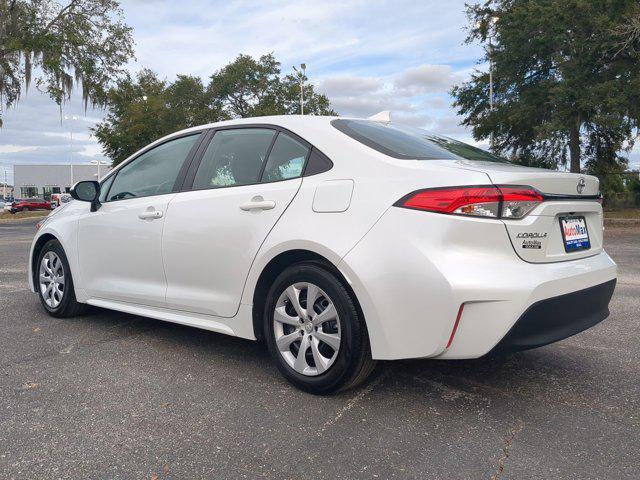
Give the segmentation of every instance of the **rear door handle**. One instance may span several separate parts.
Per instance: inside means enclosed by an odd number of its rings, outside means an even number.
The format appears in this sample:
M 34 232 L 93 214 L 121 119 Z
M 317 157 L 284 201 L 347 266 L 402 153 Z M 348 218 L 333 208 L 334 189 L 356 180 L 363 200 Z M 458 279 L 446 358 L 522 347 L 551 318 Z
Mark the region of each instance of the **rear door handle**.
M 259 210 L 269 210 L 275 208 L 276 202 L 268 200 L 264 200 L 262 196 L 257 196 L 253 197 L 251 201 L 244 203 L 240 205 L 240 209 L 244 211 Z
M 148 210 L 139 214 L 138 217 L 139 218 L 144 220 L 149 219 L 158 219 L 162 217 L 163 216 L 163 212 L 158 210 Z

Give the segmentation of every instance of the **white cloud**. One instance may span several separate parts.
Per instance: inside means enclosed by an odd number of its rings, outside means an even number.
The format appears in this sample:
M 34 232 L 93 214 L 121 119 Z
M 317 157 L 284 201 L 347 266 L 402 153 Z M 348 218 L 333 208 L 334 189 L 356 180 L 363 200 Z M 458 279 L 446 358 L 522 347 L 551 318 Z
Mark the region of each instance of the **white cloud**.
M 377 96 L 374 95 L 370 96 L 335 97 L 331 103 L 342 116 L 367 117 L 384 110 L 390 110 L 395 113 L 400 112 L 412 112 L 414 109 L 410 103 L 400 101 L 388 96 Z
M 418 95 L 428 93 L 437 93 L 446 92 L 458 79 L 453 75 L 451 66 L 447 65 L 433 65 L 425 64 L 417 67 L 408 68 L 395 79 L 394 84 L 397 91 L 406 95 Z
M 461 121 L 451 110 L 451 100 L 447 92 L 455 78 L 450 66 L 425 64 L 418 67 L 410 67 L 395 75 L 378 77 L 372 76 L 340 75 L 324 77 L 317 85 L 317 90 L 328 95 L 335 109 L 342 115 L 361 117 L 366 117 L 383 110 L 391 110 L 395 121 L 421 127 L 428 127 L 440 133 L 458 133 L 467 129 L 456 124 Z M 426 98 L 421 99 L 426 94 L 430 95 Z
M 319 85 L 320 90 L 331 98 L 336 97 L 369 95 L 382 89 L 384 84 L 382 79 L 373 77 L 360 77 L 352 75 L 341 75 L 326 78 Z
M 103 157 L 102 152 L 102 147 L 97 143 L 88 143 L 83 145 L 81 150 L 78 151 L 78 154 L 91 160 Z M 111 163 L 111 159 L 104 158 L 105 161 Z
M 462 44 L 466 33 L 461 29 L 466 22 L 463 0 L 450 1 L 445 9 L 439 0 L 378 0 L 374 1 L 362 0 L 277 0 L 234 2 L 217 2 L 214 8 L 207 0 L 193 0 L 189 2 L 122 2 L 126 18 L 135 28 L 138 62 L 133 67 L 148 66 L 171 78 L 177 72 L 207 76 L 240 53 L 256 55 L 273 51 L 287 69 L 294 64 L 306 61 L 313 75 L 322 75 L 339 70 L 348 73 L 392 74 L 408 65 L 418 65 L 427 61 L 434 63 L 463 62 L 471 66 L 479 56 L 477 47 Z
M 434 109 L 438 110 L 447 109 L 451 107 L 451 102 L 449 98 L 445 98 L 442 96 L 434 96 L 424 100 L 423 107 L 427 109 Z
M 3 144 L 5 145 L 0 145 L 0 154 L 4 153 L 7 154 L 13 154 L 15 153 L 27 151 L 33 149 L 33 147 L 23 146 L 24 145 L 19 145 Z
M 456 115 L 452 115 L 436 119 L 432 128 L 437 133 L 444 135 L 452 136 L 463 135 L 468 136 L 469 132 L 469 128 L 460 125 L 462 118 Z

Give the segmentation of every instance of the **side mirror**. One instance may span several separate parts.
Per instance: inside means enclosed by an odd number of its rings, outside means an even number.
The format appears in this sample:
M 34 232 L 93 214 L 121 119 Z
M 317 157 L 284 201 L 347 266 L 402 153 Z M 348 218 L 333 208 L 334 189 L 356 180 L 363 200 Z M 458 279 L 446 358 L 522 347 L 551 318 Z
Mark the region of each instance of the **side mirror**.
M 93 212 L 97 210 L 100 206 L 99 198 L 100 194 L 100 184 L 96 181 L 80 181 L 74 185 L 70 192 L 72 198 L 80 201 L 91 202 L 91 211 Z

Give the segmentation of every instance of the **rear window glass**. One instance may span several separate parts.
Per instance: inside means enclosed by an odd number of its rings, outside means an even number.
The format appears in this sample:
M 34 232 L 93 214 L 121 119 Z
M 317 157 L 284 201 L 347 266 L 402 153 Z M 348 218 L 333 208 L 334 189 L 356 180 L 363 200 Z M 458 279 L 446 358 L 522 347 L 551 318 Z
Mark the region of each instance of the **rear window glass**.
M 331 122 L 334 127 L 347 135 L 363 144 L 380 152 L 395 158 L 421 160 L 464 159 L 508 163 L 505 159 L 494 155 L 486 151 L 444 136 L 433 135 L 422 129 L 406 126 L 363 120 L 336 119 Z

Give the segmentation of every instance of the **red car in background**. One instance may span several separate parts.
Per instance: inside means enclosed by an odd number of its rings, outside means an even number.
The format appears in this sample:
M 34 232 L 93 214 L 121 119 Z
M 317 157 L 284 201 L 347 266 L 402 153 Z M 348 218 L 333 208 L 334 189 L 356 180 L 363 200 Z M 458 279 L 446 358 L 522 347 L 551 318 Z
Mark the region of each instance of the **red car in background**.
M 14 201 L 11 205 L 10 213 L 14 213 L 22 211 L 41 210 L 52 210 L 51 202 L 47 201 L 43 199 L 35 198 L 30 199 L 18 199 Z

